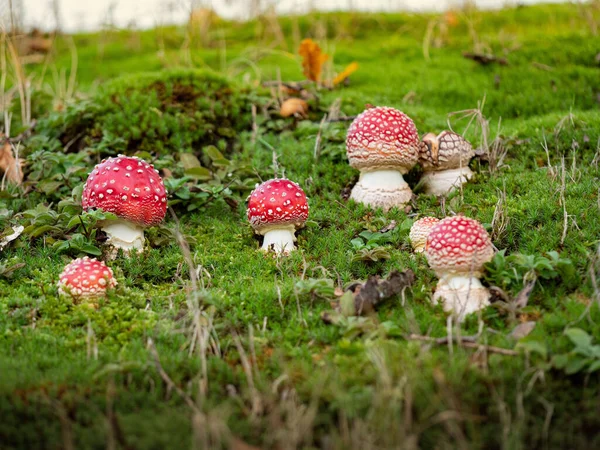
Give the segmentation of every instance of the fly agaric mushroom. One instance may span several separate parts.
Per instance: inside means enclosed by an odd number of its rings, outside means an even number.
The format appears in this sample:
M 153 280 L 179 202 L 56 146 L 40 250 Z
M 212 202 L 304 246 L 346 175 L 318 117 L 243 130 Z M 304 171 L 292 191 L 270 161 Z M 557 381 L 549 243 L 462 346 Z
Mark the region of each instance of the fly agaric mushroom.
M 393 108 L 387 107 L 375 107 L 366 110 L 354 119 L 348 130 L 346 142 L 348 160 L 351 166 L 361 171 L 359 180 L 352 190 L 350 198 L 373 207 L 382 207 L 385 211 L 394 206 L 401 207 L 408 203 L 412 196 L 412 191 L 401 175 L 406 173 L 417 163 L 420 143 L 417 130 L 413 121 L 405 114 Z
M 450 131 L 443 131 L 437 136 L 430 132 L 423 137 L 420 149 L 419 161 L 424 170 L 422 180 L 427 194 L 442 195 L 446 194 L 465 183 L 474 175 L 469 166 L 469 162 L 475 153 L 470 143 L 458 134 Z
M 117 249 L 121 248 L 125 253 L 142 251 L 144 242 L 144 227 L 158 225 L 165 217 L 167 205 L 166 192 L 162 179 L 152 165 L 136 157 L 119 156 L 106 159 L 96 166 L 87 179 L 82 196 L 82 205 L 84 210 L 88 210 L 98 208 L 116 215 L 118 219 L 104 221 L 101 225 L 108 238 L 107 243 Z
M 436 273 L 439 279 L 433 298 L 434 303 L 441 301 L 446 312 L 454 312 L 460 322 L 468 314 L 484 308 L 489 304 L 490 293 L 479 281 L 484 264 L 491 260 L 494 253 L 493 248 L 489 235 L 478 221 L 462 216 L 444 218 L 431 230 L 428 236 L 425 252 L 429 265 Z
M 298 184 L 287 179 L 271 179 L 257 186 L 249 197 L 247 213 L 249 221 L 255 232 L 265 236 L 261 250 L 266 251 L 273 250 L 278 254 L 286 254 L 295 249 L 295 231 L 303 226 L 307 219 L 309 210 L 305 193 Z
M 414 222 L 410 230 L 409 237 L 410 242 L 413 249 L 415 253 L 420 253 L 424 252 L 427 241 L 427 238 L 430 232 L 440 220 L 434 217 L 424 217 Z
M 75 300 L 84 299 L 93 299 L 105 296 L 107 289 L 116 287 L 117 282 L 114 277 L 112 269 L 106 266 L 104 262 L 91 258 L 85 257 L 74 260 L 65 267 L 59 278 L 58 288 L 61 295 L 71 295 Z

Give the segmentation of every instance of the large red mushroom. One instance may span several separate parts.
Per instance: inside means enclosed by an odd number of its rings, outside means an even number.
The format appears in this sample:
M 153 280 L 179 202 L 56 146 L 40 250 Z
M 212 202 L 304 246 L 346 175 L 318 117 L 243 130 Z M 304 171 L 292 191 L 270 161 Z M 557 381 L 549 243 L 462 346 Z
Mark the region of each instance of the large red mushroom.
M 71 296 L 74 300 L 87 300 L 99 298 L 105 296 L 107 289 L 116 287 L 117 283 L 111 268 L 107 267 L 104 262 L 96 260 L 95 258 L 83 257 L 74 260 L 66 266 L 60 275 L 58 284 L 59 294 Z
M 294 243 L 296 239 L 295 234 L 296 229 L 301 228 L 307 220 L 309 209 L 306 196 L 301 187 L 296 183 L 287 179 L 271 179 L 257 186 L 249 197 L 247 213 L 250 223 L 257 234 L 264 235 L 262 250 L 267 251 L 272 250 L 278 254 L 286 254 L 295 249 Z
M 82 206 L 85 211 L 98 208 L 116 215 L 118 219 L 106 221 L 100 225 L 108 237 L 107 243 L 117 249 L 123 249 L 124 253 L 142 251 L 144 243 L 144 228 L 159 224 L 165 217 L 167 205 L 166 192 L 162 179 L 152 165 L 136 157 L 117 156 L 106 159 L 96 166 L 87 179 L 82 196 Z
M 431 230 L 428 236 L 425 252 L 429 265 L 436 273 L 439 279 L 433 298 L 434 303 L 443 302 L 444 310 L 454 313 L 458 320 L 462 321 L 466 315 L 484 308 L 489 304 L 490 293 L 480 282 L 483 266 L 493 258 L 494 252 L 489 235 L 478 221 L 462 216 L 444 218 Z
M 385 211 L 394 206 L 402 207 L 408 203 L 412 196 L 412 192 L 402 175 L 407 173 L 418 161 L 420 143 L 418 133 L 414 123 L 407 115 L 393 108 L 387 107 L 374 107 L 363 112 L 353 121 L 348 130 L 346 142 L 348 159 L 351 166 L 361 171 L 359 180 L 352 190 L 351 199 L 375 207 L 382 207 Z

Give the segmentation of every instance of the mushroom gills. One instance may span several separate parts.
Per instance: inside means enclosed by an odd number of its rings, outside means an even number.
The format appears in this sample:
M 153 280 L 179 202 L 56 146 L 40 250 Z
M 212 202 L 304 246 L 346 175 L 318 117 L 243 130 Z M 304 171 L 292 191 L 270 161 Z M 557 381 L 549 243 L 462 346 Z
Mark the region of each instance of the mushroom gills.
M 474 276 L 450 274 L 441 277 L 434 294 L 433 299 L 434 304 L 441 302 L 445 311 L 452 313 L 457 317 L 458 321 L 463 321 L 465 317 L 469 314 L 485 308 L 490 304 L 490 293 L 488 289 L 482 285 L 479 279 Z
M 375 207 L 382 207 L 385 211 L 394 206 L 403 207 L 409 202 L 412 196 L 412 192 L 403 177 L 401 172 L 397 170 L 377 170 L 375 171 L 361 172 L 359 180 L 352 190 L 350 198 L 357 202 L 366 204 Z
M 442 195 L 446 194 L 454 189 L 459 187 L 472 178 L 473 173 L 467 164 L 466 166 L 454 169 L 425 172 L 422 177 L 426 194 Z
M 116 257 L 116 250 L 122 249 L 125 254 L 129 254 L 131 252 L 139 252 L 143 251 L 144 241 L 144 231 L 142 227 L 134 223 L 119 219 L 106 221 L 102 222 L 102 230 L 106 233 L 108 238 L 106 243 L 116 249 L 114 254 Z
M 295 227 L 292 225 L 281 225 L 283 226 L 271 227 L 260 233 L 264 235 L 263 243 L 261 250 L 268 252 L 272 250 L 277 254 L 287 254 L 296 248 L 294 244 L 296 240 L 295 234 Z

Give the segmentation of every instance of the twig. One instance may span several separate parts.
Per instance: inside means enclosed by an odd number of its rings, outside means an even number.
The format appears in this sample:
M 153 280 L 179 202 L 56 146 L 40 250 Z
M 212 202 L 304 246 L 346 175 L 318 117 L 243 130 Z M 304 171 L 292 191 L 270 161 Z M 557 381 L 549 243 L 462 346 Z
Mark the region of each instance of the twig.
M 492 63 L 497 63 L 501 65 L 508 65 L 508 62 L 505 58 L 499 57 L 494 56 L 496 55 L 479 53 L 474 53 L 464 52 L 463 57 L 473 60 L 477 62 L 482 65 L 488 65 Z
M 469 348 L 484 349 L 488 352 L 501 354 L 511 356 L 516 356 L 520 354 L 516 351 L 487 345 L 474 342 L 474 336 L 461 336 L 463 337 L 451 339 L 454 342 L 463 347 Z M 411 334 L 405 337 L 409 340 L 429 342 L 436 345 L 446 345 L 450 341 L 448 337 L 436 338 L 414 334 Z
M 169 391 L 173 389 L 196 414 L 201 414 L 201 412 L 190 396 L 175 384 L 161 365 L 158 353 L 154 344 L 152 338 L 148 338 L 148 347 L 151 355 L 153 359 L 157 370 L 160 376 L 166 384 Z

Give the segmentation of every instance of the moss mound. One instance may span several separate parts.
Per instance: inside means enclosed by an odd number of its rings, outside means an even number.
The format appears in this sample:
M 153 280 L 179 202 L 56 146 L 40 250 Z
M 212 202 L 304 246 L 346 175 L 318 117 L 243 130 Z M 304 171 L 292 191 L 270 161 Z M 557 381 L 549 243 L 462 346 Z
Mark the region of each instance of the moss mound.
M 251 104 L 261 103 L 266 99 L 253 90 L 233 83 L 226 78 L 206 70 L 173 70 L 125 76 L 106 84 L 91 98 L 69 107 L 64 113 L 51 115 L 40 122 L 37 128 L 38 132 L 59 140 L 62 146 L 70 150 L 79 150 L 88 146 L 103 156 L 119 153 L 147 152 L 156 155 L 164 155 L 183 152 L 198 152 L 203 146 L 216 145 L 220 150 L 230 153 L 235 147 L 234 138 L 238 133 L 251 127 Z

